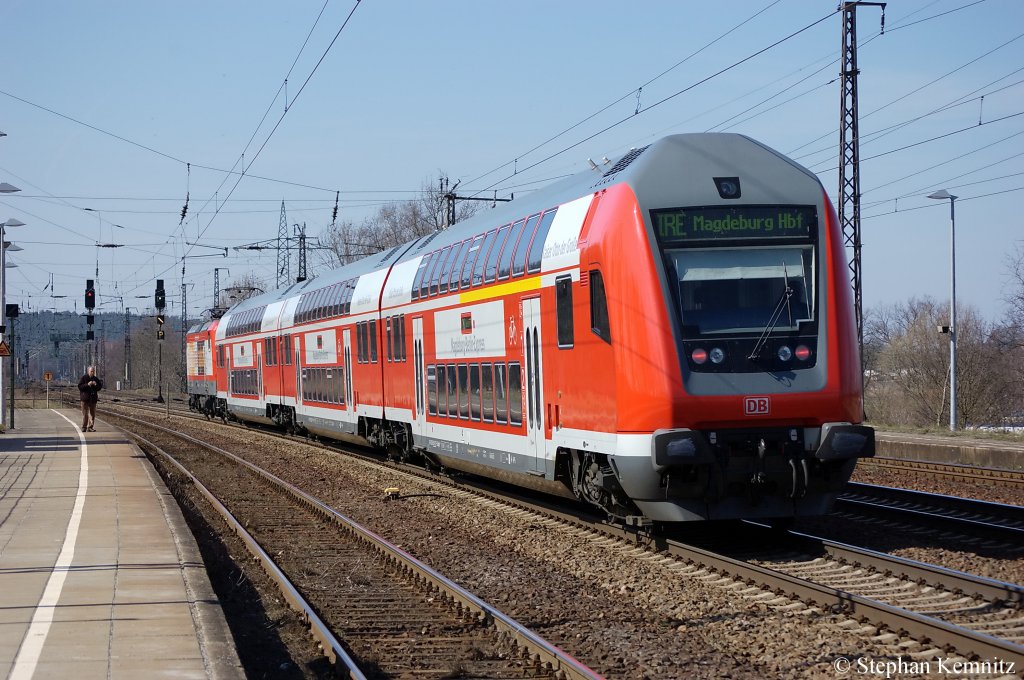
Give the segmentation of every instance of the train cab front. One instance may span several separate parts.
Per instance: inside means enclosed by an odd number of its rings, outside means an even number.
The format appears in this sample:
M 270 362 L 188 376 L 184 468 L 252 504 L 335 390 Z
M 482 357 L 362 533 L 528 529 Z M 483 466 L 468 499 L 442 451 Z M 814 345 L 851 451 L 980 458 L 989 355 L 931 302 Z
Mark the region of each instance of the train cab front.
M 660 478 L 660 493 L 684 514 L 707 518 L 774 517 L 823 514 L 851 475 L 857 458 L 874 455 L 874 432 L 860 423 L 859 360 L 851 340 L 848 296 L 844 296 L 846 268 L 831 239 L 836 235 L 829 205 L 823 199 L 813 204 L 703 206 L 654 210 L 650 214 L 669 289 L 667 297 L 675 327 L 682 379 L 681 414 L 687 427 L 658 430 L 652 440 L 651 461 Z

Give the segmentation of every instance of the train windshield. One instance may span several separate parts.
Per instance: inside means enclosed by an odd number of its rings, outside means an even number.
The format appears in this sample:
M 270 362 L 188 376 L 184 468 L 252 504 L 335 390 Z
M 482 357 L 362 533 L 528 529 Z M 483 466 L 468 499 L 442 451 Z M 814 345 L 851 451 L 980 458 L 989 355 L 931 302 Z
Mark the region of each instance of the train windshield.
M 681 319 L 684 336 L 690 338 L 730 335 L 761 334 L 767 328 L 779 332 L 806 332 L 815 318 L 816 219 L 813 207 L 738 206 L 733 208 L 678 209 L 653 212 L 654 221 Z

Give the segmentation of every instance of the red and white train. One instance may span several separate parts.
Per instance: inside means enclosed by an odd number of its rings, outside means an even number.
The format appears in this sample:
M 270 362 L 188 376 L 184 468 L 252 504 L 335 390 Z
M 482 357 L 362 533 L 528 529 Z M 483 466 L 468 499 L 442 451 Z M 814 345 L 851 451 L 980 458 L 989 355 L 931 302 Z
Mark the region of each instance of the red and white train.
M 814 174 L 754 140 L 735 134 L 687 134 L 668 137 L 449 228 L 322 275 L 239 303 L 220 319 L 191 329 L 188 340 L 188 385 L 193 409 L 374 444 L 399 457 L 422 456 L 441 465 L 589 501 L 616 517 L 670 522 L 736 518 L 778 518 L 824 513 L 853 470 L 857 458 L 874 455 L 874 430 L 863 426 L 860 364 L 842 233 L 825 192 Z

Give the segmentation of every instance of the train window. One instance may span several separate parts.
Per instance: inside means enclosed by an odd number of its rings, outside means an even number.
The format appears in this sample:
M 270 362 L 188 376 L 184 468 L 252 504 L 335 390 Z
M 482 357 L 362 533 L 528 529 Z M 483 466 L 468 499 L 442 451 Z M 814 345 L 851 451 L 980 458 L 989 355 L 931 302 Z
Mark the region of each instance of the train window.
M 283 360 L 284 365 L 292 365 L 292 338 L 289 334 L 283 337 Z
M 442 287 L 440 284 L 442 277 L 442 272 L 445 271 L 446 261 L 452 248 L 449 246 L 440 251 L 437 262 L 430 277 L 430 282 L 429 295 L 434 295 L 446 292 L 447 288 L 447 281 Z
M 325 393 L 327 403 L 336 403 L 335 388 L 335 382 L 333 378 L 333 370 L 327 367 L 324 371 Z
M 437 402 L 438 398 L 436 368 L 434 364 L 427 366 L 427 381 L 428 403 L 428 413 L 431 415 L 437 415 Z
M 451 272 L 449 282 L 449 292 L 453 292 L 459 290 L 459 282 L 462 268 L 471 245 L 472 239 L 467 239 L 460 244 L 456 256 L 452 261 Z
M 489 254 L 496 239 L 497 231 L 493 230 L 487 234 L 478 254 L 472 277 L 471 285 L 476 286 L 481 285 L 484 280 L 484 272 L 485 264 L 489 258 Z
M 813 293 L 814 245 L 807 244 L 778 247 L 743 248 L 706 248 L 666 249 L 666 256 L 674 271 L 684 335 L 691 337 L 699 335 L 744 332 L 761 333 L 766 326 L 771 325 L 780 304 L 784 301 L 782 313 L 773 327 L 778 331 L 798 329 L 801 323 L 813 320 Z M 788 298 L 785 294 L 787 287 L 793 292 Z
M 302 399 L 306 400 L 309 398 L 308 393 L 308 386 L 307 379 L 308 381 L 307 369 L 302 369 L 301 374 Z
M 430 257 L 421 257 L 421 260 L 416 272 L 412 286 L 411 295 L 413 300 L 417 300 L 419 297 L 419 293 Z
M 455 261 L 458 257 L 462 244 L 460 242 L 446 248 L 448 255 L 443 263 L 443 269 L 440 271 L 439 294 L 446 294 L 449 290 L 449 282 Z
M 402 314 L 395 317 L 396 323 L 396 345 L 395 352 L 396 360 L 404 362 L 407 358 L 406 351 L 405 316 L 406 315 Z
M 601 272 L 595 269 L 589 271 L 589 277 L 591 317 L 591 324 L 592 332 L 606 342 L 611 343 L 610 327 L 605 288 Z
M 323 289 L 318 289 L 312 293 L 310 316 L 310 321 L 315 321 L 321 319 L 321 302 L 323 295 Z
M 454 418 L 458 418 L 458 394 L 456 374 L 456 364 L 450 364 L 446 366 L 447 372 L 447 407 L 449 417 Z
M 437 264 L 440 252 L 436 251 L 430 255 L 426 268 L 426 271 L 421 283 L 420 291 L 419 292 L 420 298 L 426 298 L 429 292 L 429 285 L 431 274 Z
M 558 348 L 571 348 L 574 344 L 572 281 L 571 274 L 557 278 L 555 282 L 556 296 L 556 312 Z
M 531 244 L 529 251 L 528 262 L 528 273 L 540 272 L 541 268 L 544 246 L 557 210 L 557 208 L 544 213 L 539 226 Z
M 392 362 L 393 358 L 393 349 L 392 326 L 392 317 L 386 317 L 385 320 L 386 334 L 385 332 L 386 340 L 386 357 L 388 362 Z
M 342 284 L 335 284 L 331 289 L 331 316 L 340 316 L 341 312 L 341 302 Z
M 467 364 L 458 364 L 458 383 L 459 395 L 458 399 L 459 407 L 459 417 L 465 419 L 469 419 L 469 411 L 470 397 L 468 381 L 468 368 Z
M 523 408 L 522 395 L 521 365 L 517 362 L 510 362 L 508 368 L 508 390 L 509 412 L 509 424 L 517 427 L 522 425 Z
M 461 288 L 466 289 L 470 287 L 475 263 L 481 252 L 481 247 L 484 239 L 484 235 L 479 235 L 474 238 L 466 259 L 461 276 Z
M 337 381 L 339 398 L 338 404 L 345 405 L 346 401 L 346 372 L 345 368 L 338 368 L 338 379 Z
M 490 283 L 495 281 L 497 277 L 497 268 L 501 251 L 511 225 L 505 225 L 498 230 L 496 239 L 493 244 L 487 257 L 484 275 L 484 279 L 485 283 Z
M 480 364 L 470 364 L 469 369 L 470 419 L 478 421 L 481 419 L 481 400 L 480 377 Z
M 508 409 L 506 366 L 504 363 L 497 363 L 494 367 L 495 372 L 494 377 L 495 405 L 495 421 L 500 424 L 506 424 Z
M 223 368 L 226 366 L 225 355 L 225 349 L 223 345 L 222 345 L 217 348 L 217 365 L 219 368 Z
M 358 363 L 366 363 L 367 351 L 366 322 L 359 322 L 356 324 L 357 338 L 357 359 Z
M 483 421 L 488 423 L 493 421 L 494 411 L 494 399 L 493 380 L 492 365 L 488 363 L 481 364 L 481 387 L 482 417 Z
M 524 229 L 515 249 L 512 264 L 512 276 L 520 276 L 525 272 L 527 260 L 529 245 L 540 216 L 538 214 L 530 217 L 527 221 Z
M 342 314 L 350 314 L 351 300 L 354 294 L 355 284 L 354 280 L 346 283 L 343 299 L 343 305 Z
M 511 274 L 512 260 L 516 246 L 521 236 L 524 226 L 524 221 L 520 220 L 513 225 L 504 246 L 501 254 L 497 277 L 499 280 L 509 278 Z
M 378 344 L 377 331 L 377 322 L 375 319 L 369 321 L 369 336 L 370 358 L 370 363 L 377 363 L 378 359 L 377 348 Z
M 448 387 L 446 366 L 442 364 L 437 366 L 438 396 L 438 414 L 443 417 L 448 417 Z
M 534 374 L 530 367 L 535 366 L 533 357 L 535 348 L 530 341 L 530 331 L 526 330 L 526 354 L 527 378 L 527 387 L 526 391 L 527 399 L 527 413 L 528 423 L 530 428 L 534 428 L 534 417 L 533 382 Z

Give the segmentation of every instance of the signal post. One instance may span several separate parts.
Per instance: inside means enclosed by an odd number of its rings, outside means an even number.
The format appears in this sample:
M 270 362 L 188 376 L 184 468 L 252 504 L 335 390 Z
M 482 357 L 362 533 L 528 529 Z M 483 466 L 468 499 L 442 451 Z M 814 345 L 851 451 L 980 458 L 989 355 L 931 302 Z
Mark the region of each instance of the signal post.
M 156 399 L 157 403 L 164 403 L 162 375 L 162 348 L 165 337 L 165 332 L 163 327 L 165 322 L 164 310 L 166 303 L 164 284 L 164 280 L 159 279 L 156 281 L 155 302 L 155 306 L 157 310 L 158 367 L 158 395 Z

